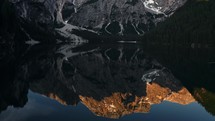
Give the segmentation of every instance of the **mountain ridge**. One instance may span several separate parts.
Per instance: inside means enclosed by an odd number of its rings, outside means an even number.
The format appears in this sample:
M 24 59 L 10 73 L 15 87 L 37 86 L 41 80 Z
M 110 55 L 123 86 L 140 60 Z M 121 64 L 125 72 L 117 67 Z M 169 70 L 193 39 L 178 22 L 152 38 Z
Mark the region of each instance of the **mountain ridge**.
M 67 23 L 78 27 L 85 28 L 99 32 L 103 32 L 107 34 L 118 34 L 120 35 L 133 33 L 134 34 L 141 35 L 148 31 L 159 22 L 163 21 L 167 17 L 173 14 L 175 10 L 182 6 L 187 0 L 169 0 L 165 1 L 155 0 L 110 0 L 107 1 L 103 0 L 90 1 L 92 0 L 47 0 L 46 1 L 42 0 L 8 0 L 13 4 L 15 8 L 17 17 L 26 22 L 27 23 L 29 22 L 41 27 L 48 26 L 50 27 L 58 25 L 62 25 Z

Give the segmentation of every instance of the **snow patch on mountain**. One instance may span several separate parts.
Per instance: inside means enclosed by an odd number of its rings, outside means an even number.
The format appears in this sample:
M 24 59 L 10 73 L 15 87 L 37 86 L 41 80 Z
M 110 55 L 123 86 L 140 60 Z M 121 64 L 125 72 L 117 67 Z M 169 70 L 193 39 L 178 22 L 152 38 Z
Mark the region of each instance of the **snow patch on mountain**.
M 161 12 L 162 7 L 160 6 L 159 6 L 158 2 L 156 2 L 153 0 L 144 0 L 146 1 L 141 0 L 143 4 L 146 9 L 150 10 L 150 12 L 153 12 L 155 14 L 163 14 L 162 10 Z

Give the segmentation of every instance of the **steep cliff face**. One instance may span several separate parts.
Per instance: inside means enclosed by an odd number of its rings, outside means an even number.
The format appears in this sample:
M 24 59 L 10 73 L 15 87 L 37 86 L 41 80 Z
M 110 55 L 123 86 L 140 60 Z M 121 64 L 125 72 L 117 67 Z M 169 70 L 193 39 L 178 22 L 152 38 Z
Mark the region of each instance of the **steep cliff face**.
M 187 0 L 168 0 L 164 1 L 160 0 L 10 0 L 10 2 L 14 4 L 18 17 L 25 21 L 42 26 L 47 25 L 52 26 L 62 24 L 69 24 L 77 26 L 81 28 L 85 28 L 96 31 L 96 32 L 112 34 L 143 34 L 159 22 L 164 20 L 167 17 L 173 14 L 175 10 L 183 5 Z
M 87 0 L 85 0 L 75 4 L 75 8 L 74 12 L 70 15 L 65 15 L 67 9 L 65 6 L 65 13 L 63 10 L 63 16 L 65 21 L 71 24 L 78 26 L 95 29 L 102 30 L 110 34 L 128 34 L 132 32 L 136 33 L 137 34 L 142 34 L 147 31 L 155 24 L 163 20 L 169 15 L 173 13 L 176 9 L 182 5 L 183 5 L 184 1 L 176 0 L 170 0 L 164 1 L 154 0 L 156 1 L 150 0 L 107 0 L 109 1 L 101 0 L 93 1 Z

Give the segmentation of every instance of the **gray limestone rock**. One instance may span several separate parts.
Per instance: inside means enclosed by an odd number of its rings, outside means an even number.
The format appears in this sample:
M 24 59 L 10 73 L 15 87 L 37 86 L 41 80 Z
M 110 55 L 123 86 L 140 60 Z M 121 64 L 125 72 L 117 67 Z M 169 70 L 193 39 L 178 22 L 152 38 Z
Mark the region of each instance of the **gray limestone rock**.
M 162 21 L 166 18 L 173 14 L 175 10 L 183 5 L 187 0 L 10 0 L 15 6 L 18 17 L 22 18 L 22 20 L 32 23 L 41 25 L 49 25 L 70 24 L 76 26 L 80 28 L 86 28 L 98 32 L 103 32 L 111 34 L 117 34 L 122 35 L 126 34 L 133 33 L 141 35 L 148 31 L 151 27 L 156 25 L 157 23 Z

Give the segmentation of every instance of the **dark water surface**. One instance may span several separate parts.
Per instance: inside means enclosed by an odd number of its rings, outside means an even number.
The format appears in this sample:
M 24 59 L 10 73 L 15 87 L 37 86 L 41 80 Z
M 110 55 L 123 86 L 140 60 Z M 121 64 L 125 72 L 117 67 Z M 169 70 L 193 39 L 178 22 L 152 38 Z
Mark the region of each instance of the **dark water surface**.
M 35 121 L 39 120 L 44 121 L 51 120 L 55 121 L 64 120 L 88 120 L 92 121 L 96 120 L 101 120 L 110 121 L 115 119 L 112 119 L 100 117 L 95 116 L 92 112 L 89 111 L 84 104 L 80 103 L 76 106 L 66 106 L 62 105 L 56 101 L 38 94 L 29 91 L 28 98 L 29 98 L 28 103 L 23 107 L 25 108 L 18 108 L 18 109 L 11 107 L 9 107 L 6 111 L 2 112 L 1 116 L 1 120 L 4 121 L 10 121 L 14 120 L 19 121 L 23 121 L 27 120 L 31 121 Z M 197 121 L 207 120 L 208 121 L 213 121 L 214 117 L 205 111 L 205 110 L 201 105 L 196 102 L 186 105 L 182 105 L 165 101 L 160 104 L 156 105 L 153 105 L 151 110 L 150 113 L 138 113 L 125 116 L 119 119 L 119 121 L 127 121 L 134 120 L 138 121 L 145 120 L 163 120 L 186 121 L 190 120 Z
M 209 48 L 176 47 L 146 46 L 138 44 L 116 44 L 112 45 L 102 44 L 90 44 L 68 43 L 62 43 L 54 46 L 42 45 L 36 45 L 29 47 L 28 51 L 18 59 L 15 66 L 8 66 L 1 81 L 0 98 L 0 121 L 45 121 L 49 120 L 54 121 L 107 121 L 111 120 L 128 121 L 157 121 L 215 121 L 215 59 L 214 50 Z

